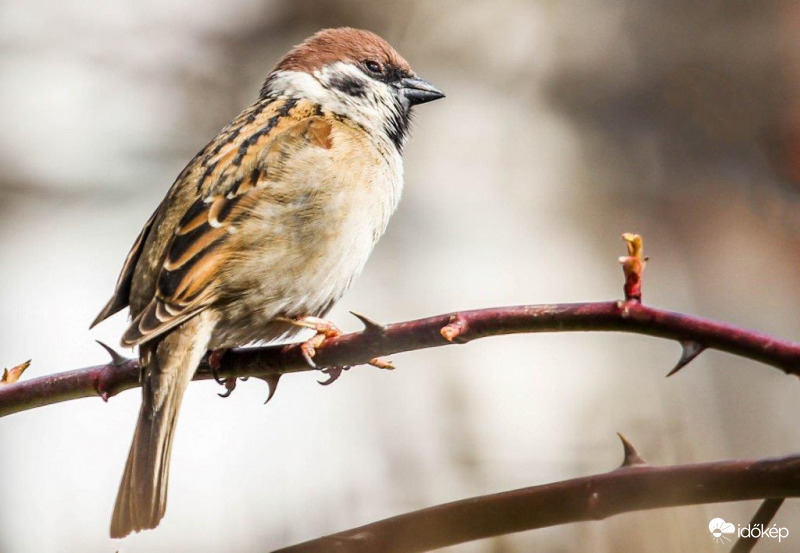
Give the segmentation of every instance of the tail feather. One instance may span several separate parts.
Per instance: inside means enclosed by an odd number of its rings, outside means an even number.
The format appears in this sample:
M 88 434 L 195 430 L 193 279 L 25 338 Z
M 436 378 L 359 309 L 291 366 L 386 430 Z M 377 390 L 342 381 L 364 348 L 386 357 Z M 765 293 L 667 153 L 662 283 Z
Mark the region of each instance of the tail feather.
M 147 345 L 142 347 L 142 358 L 150 358 L 144 367 L 143 399 L 134 436 L 117 497 L 111 522 L 110 532 L 111 538 L 122 538 L 132 532 L 155 528 L 163 517 L 166 509 L 170 459 L 175 428 L 183 395 L 199 363 L 206 351 L 213 326 L 202 313 L 174 330 L 155 346 Z

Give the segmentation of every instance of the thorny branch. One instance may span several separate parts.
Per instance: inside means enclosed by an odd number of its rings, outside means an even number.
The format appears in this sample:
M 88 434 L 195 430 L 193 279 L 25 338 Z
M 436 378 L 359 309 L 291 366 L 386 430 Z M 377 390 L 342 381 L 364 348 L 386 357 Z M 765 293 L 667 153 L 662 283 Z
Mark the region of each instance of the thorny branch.
M 800 497 L 800 455 L 769 459 L 725 461 L 690 465 L 658 467 L 647 465 L 624 437 L 620 436 L 625 449 L 625 459 L 618 469 L 605 473 L 457 501 L 393 517 L 282 549 L 274 553 L 358 552 L 405 553 L 424 551 L 499 535 L 580 521 L 601 520 L 621 513 L 666 507 L 768 498 L 778 495 Z
M 440 346 L 465 343 L 481 338 L 508 334 L 577 331 L 622 331 L 675 340 L 681 344 L 684 352 L 675 370 L 682 367 L 705 348 L 716 349 L 760 362 L 800 377 L 800 344 L 781 340 L 756 332 L 701 318 L 654 308 L 630 301 L 520 306 L 465 311 L 383 326 L 380 331 L 370 329 L 329 339 L 318 350 L 314 361 L 320 367 L 338 367 L 364 364 L 376 357 Z M 99 395 L 105 400 L 125 390 L 139 386 L 139 366 L 137 360 L 118 358 L 107 364 L 60 373 L 0 387 L 0 416 L 68 400 Z M 282 374 L 312 370 L 305 361 L 297 344 L 235 349 L 224 354 L 218 374 L 220 378 L 252 376 L 264 379 L 274 379 Z M 196 372 L 195 381 L 213 378 L 205 361 Z
M 786 497 L 800 497 L 800 455 L 774 459 L 735 461 L 653 468 L 643 461 L 631 444 L 620 434 L 626 455 L 621 467 L 608 473 L 454 502 L 388 519 L 284 549 L 284 553 L 299 551 L 421 551 L 497 535 L 582 520 L 598 520 L 623 512 L 672 506 L 761 498 L 766 499 L 752 520 L 759 523 L 769 522 Z M 379 356 L 452 344 L 463 344 L 476 339 L 507 334 L 574 331 L 622 331 L 678 341 L 682 348 L 681 357 L 667 376 L 675 374 L 707 349 L 716 349 L 766 364 L 800 377 L 800 344 L 726 324 L 642 305 L 642 275 L 646 263 L 641 236 L 624 233 L 629 255 L 620 258 L 625 278 L 624 301 L 506 307 L 458 312 L 384 326 L 354 312 L 366 327 L 363 331 L 326 339 L 318 349 L 313 364 L 324 369 L 330 383 L 349 366 L 376 362 Z M 135 359 L 126 359 L 101 342 L 111 356 L 111 363 L 18 382 L 27 362 L 5 372 L 0 380 L 0 416 L 72 399 L 98 395 L 105 401 L 119 392 L 139 386 L 139 365 Z M 215 378 L 231 391 L 237 378 L 255 376 L 268 382 L 270 400 L 282 374 L 312 370 L 298 343 L 278 346 L 235 349 L 225 353 L 218 368 L 212 371 L 206 358 L 198 369 L 194 380 Z M 753 539 L 738 541 L 733 551 L 748 551 L 756 544 Z M 381 366 L 392 366 L 381 359 Z
M 647 258 L 642 257 L 641 239 L 635 235 L 625 235 L 631 256 L 620 259 L 626 276 L 625 301 L 504 307 L 457 312 L 383 326 L 361 315 L 356 315 L 365 325 L 365 330 L 328 339 L 318 348 L 314 361 L 318 367 L 330 367 L 335 378 L 338 368 L 370 363 L 373 359 L 398 353 L 453 344 L 463 344 L 481 338 L 510 334 L 576 331 L 617 331 L 641 334 L 678 341 L 682 348 L 682 356 L 669 375 L 677 372 L 706 349 L 714 349 L 757 361 L 800 377 L 800 343 L 787 341 L 724 323 L 650 307 L 641 303 L 641 271 Z M 0 416 L 68 400 L 98 395 L 105 400 L 125 390 L 139 386 L 139 366 L 136 360 L 123 358 L 112 351 L 111 363 L 46 376 L 0 387 Z M 266 380 L 270 386 L 270 398 L 281 375 L 288 373 L 312 370 L 304 358 L 298 344 L 232 349 L 223 356 L 217 378 L 231 378 L 253 376 Z M 204 360 L 195 376 L 195 381 L 213 378 L 208 363 Z

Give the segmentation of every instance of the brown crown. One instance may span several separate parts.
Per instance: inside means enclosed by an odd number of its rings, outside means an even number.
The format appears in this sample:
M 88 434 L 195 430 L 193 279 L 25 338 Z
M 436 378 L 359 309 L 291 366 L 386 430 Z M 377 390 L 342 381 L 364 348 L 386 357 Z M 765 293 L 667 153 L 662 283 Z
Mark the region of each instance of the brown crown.
M 390 65 L 411 73 L 411 69 L 408 63 L 395 49 L 379 36 L 368 31 L 344 27 L 346 28 L 325 29 L 315 34 L 302 43 L 293 48 L 275 67 L 275 71 L 282 70 L 290 70 L 311 72 L 333 62 L 339 61 L 358 63 L 368 60 L 373 60 L 385 65 Z

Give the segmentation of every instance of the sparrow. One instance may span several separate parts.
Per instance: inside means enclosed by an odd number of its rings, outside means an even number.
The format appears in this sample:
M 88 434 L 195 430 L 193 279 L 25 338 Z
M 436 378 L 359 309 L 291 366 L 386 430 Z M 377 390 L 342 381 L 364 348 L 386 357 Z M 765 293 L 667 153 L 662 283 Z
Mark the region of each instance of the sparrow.
M 91 326 L 129 306 L 132 321 L 121 339 L 123 347 L 139 346 L 143 400 L 111 520 L 110 535 L 114 539 L 157 526 L 165 514 L 171 450 L 181 399 L 206 351 L 217 354 L 235 346 L 285 339 L 308 327 L 318 332 L 302 346 L 310 359 L 323 340 L 339 331 L 323 318 L 360 273 L 399 202 L 403 185 L 402 151 L 409 132 L 412 107 L 444 97 L 443 92 L 416 75 L 405 59 L 375 33 L 351 28 L 324 29 L 291 50 L 268 75 L 257 100 L 232 121 L 187 164 L 140 233 L 123 264 L 113 295 Z

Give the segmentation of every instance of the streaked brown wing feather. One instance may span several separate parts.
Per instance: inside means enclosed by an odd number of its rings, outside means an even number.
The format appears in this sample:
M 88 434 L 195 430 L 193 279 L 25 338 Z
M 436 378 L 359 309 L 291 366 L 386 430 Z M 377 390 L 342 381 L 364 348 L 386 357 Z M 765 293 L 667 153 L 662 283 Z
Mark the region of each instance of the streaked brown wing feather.
M 331 124 L 322 117 L 313 116 L 290 121 L 288 126 L 274 125 L 276 132 L 267 143 L 262 143 L 257 154 L 253 153 L 251 162 L 220 167 L 220 177 L 208 189 L 205 195 L 191 205 L 178 224 L 159 273 L 154 298 L 131 323 L 122 340 L 124 345 L 131 346 L 146 342 L 195 315 L 214 302 L 217 296 L 216 279 L 233 252 L 228 246 L 230 236 L 237 231 L 237 222 L 257 198 L 253 193 L 262 189 L 279 173 L 287 158 L 300 148 L 311 146 L 327 149 L 331 147 Z M 221 155 L 230 160 L 229 151 L 219 150 Z M 253 141 L 246 139 L 253 144 L 259 144 L 261 139 Z
M 128 306 L 131 287 L 133 278 L 134 270 L 142 253 L 143 248 L 159 210 L 157 208 L 147 221 L 137 237 L 126 258 L 122 269 L 117 281 L 113 295 L 92 323 L 90 329 L 112 315 L 118 312 Z

